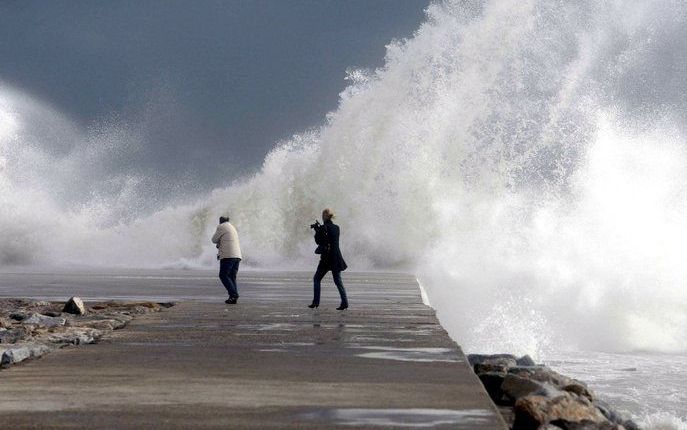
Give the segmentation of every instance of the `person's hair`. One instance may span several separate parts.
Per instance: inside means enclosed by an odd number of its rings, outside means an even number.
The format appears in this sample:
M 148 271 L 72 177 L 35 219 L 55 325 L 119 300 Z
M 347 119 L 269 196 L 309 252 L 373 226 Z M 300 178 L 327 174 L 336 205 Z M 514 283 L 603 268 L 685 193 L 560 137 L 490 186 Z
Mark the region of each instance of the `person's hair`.
M 224 223 L 229 221 L 229 217 L 227 216 L 220 216 L 219 219 L 219 224 Z
M 328 208 L 325 208 L 322 213 L 323 219 L 325 221 L 335 218 L 335 214 L 332 209 Z

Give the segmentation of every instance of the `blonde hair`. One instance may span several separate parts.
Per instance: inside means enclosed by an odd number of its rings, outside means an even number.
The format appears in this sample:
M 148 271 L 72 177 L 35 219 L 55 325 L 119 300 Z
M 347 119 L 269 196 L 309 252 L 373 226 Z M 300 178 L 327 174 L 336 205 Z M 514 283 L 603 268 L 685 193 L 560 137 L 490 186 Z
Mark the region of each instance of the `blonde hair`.
M 332 209 L 328 208 L 325 208 L 322 213 L 323 219 L 325 221 L 335 218 L 335 214 Z

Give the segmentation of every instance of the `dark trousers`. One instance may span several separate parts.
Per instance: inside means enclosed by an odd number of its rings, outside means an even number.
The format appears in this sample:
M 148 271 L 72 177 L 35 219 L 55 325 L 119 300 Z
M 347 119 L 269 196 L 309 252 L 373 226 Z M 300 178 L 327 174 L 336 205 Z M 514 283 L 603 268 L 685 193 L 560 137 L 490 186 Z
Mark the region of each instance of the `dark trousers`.
M 230 298 L 239 298 L 238 289 L 236 278 L 238 272 L 241 259 L 239 258 L 225 258 L 220 260 L 219 278 L 226 289 Z
M 314 284 L 314 294 L 313 303 L 319 305 L 320 300 L 321 286 L 321 282 L 326 274 L 330 269 L 325 265 L 319 264 L 315 274 L 313 278 Z M 336 285 L 341 298 L 341 305 L 348 306 L 347 297 L 346 293 L 341 277 L 341 271 L 332 270 L 332 274 L 335 285 Z

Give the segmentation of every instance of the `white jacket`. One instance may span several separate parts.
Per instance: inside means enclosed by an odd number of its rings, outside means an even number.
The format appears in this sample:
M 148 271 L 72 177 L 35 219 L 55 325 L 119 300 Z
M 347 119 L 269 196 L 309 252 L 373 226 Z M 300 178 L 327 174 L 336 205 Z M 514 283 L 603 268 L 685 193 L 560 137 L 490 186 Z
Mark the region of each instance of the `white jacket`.
M 212 242 L 219 245 L 218 249 L 220 259 L 229 258 L 242 258 L 238 234 L 234 226 L 229 222 L 224 222 L 218 226 L 215 233 L 212 238 Z

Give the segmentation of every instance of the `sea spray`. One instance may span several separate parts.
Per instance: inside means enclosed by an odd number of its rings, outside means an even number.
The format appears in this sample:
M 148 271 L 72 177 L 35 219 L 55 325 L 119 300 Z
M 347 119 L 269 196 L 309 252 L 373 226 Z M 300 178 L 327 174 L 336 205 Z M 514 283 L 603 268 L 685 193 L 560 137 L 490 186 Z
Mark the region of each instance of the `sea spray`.
M 687 347 L 687 294 L 684 289 L 687 230 L 687 157 L 684 134 L 687 108 L 686 5 L 675 1 L 578 2 L 501 0 L 437 2 L 427 8 L 427 20 L 410 39 L 390 43 L 384 67 L 374 71 L 351 70 L 337 110 L 329 113 L 325 124 L 277 145 L 257 173 L 192 200 L 169 195 L 163 210 L 139 210 L 140 202 L 158 195 L 142 186 L 146 172 L 114 172 L 104 180 L 97 171 L 112 172 L 109 160 L 132 152 L 145 143 L 125 126 L 104 127 L 93 135 L 43 103 L 6 86 L 0 89 L 0 187 L 2 191 L 0 260 L 2 264 L 35 263 L 141 266 L 212 266 L 215 252 L 208 240 L 218 215 L 228 213 L 239 230 L 248 266 L 267 268 L 313 268 L 315 259 L 309 223 L 327 205 L 338 211 L 343 250 L 353 270 L 393 268 L 416 271 L 449 333 L 469 350 L 527 352 L 543 358 L 562 343 L 573 349 L 684 351 Z

